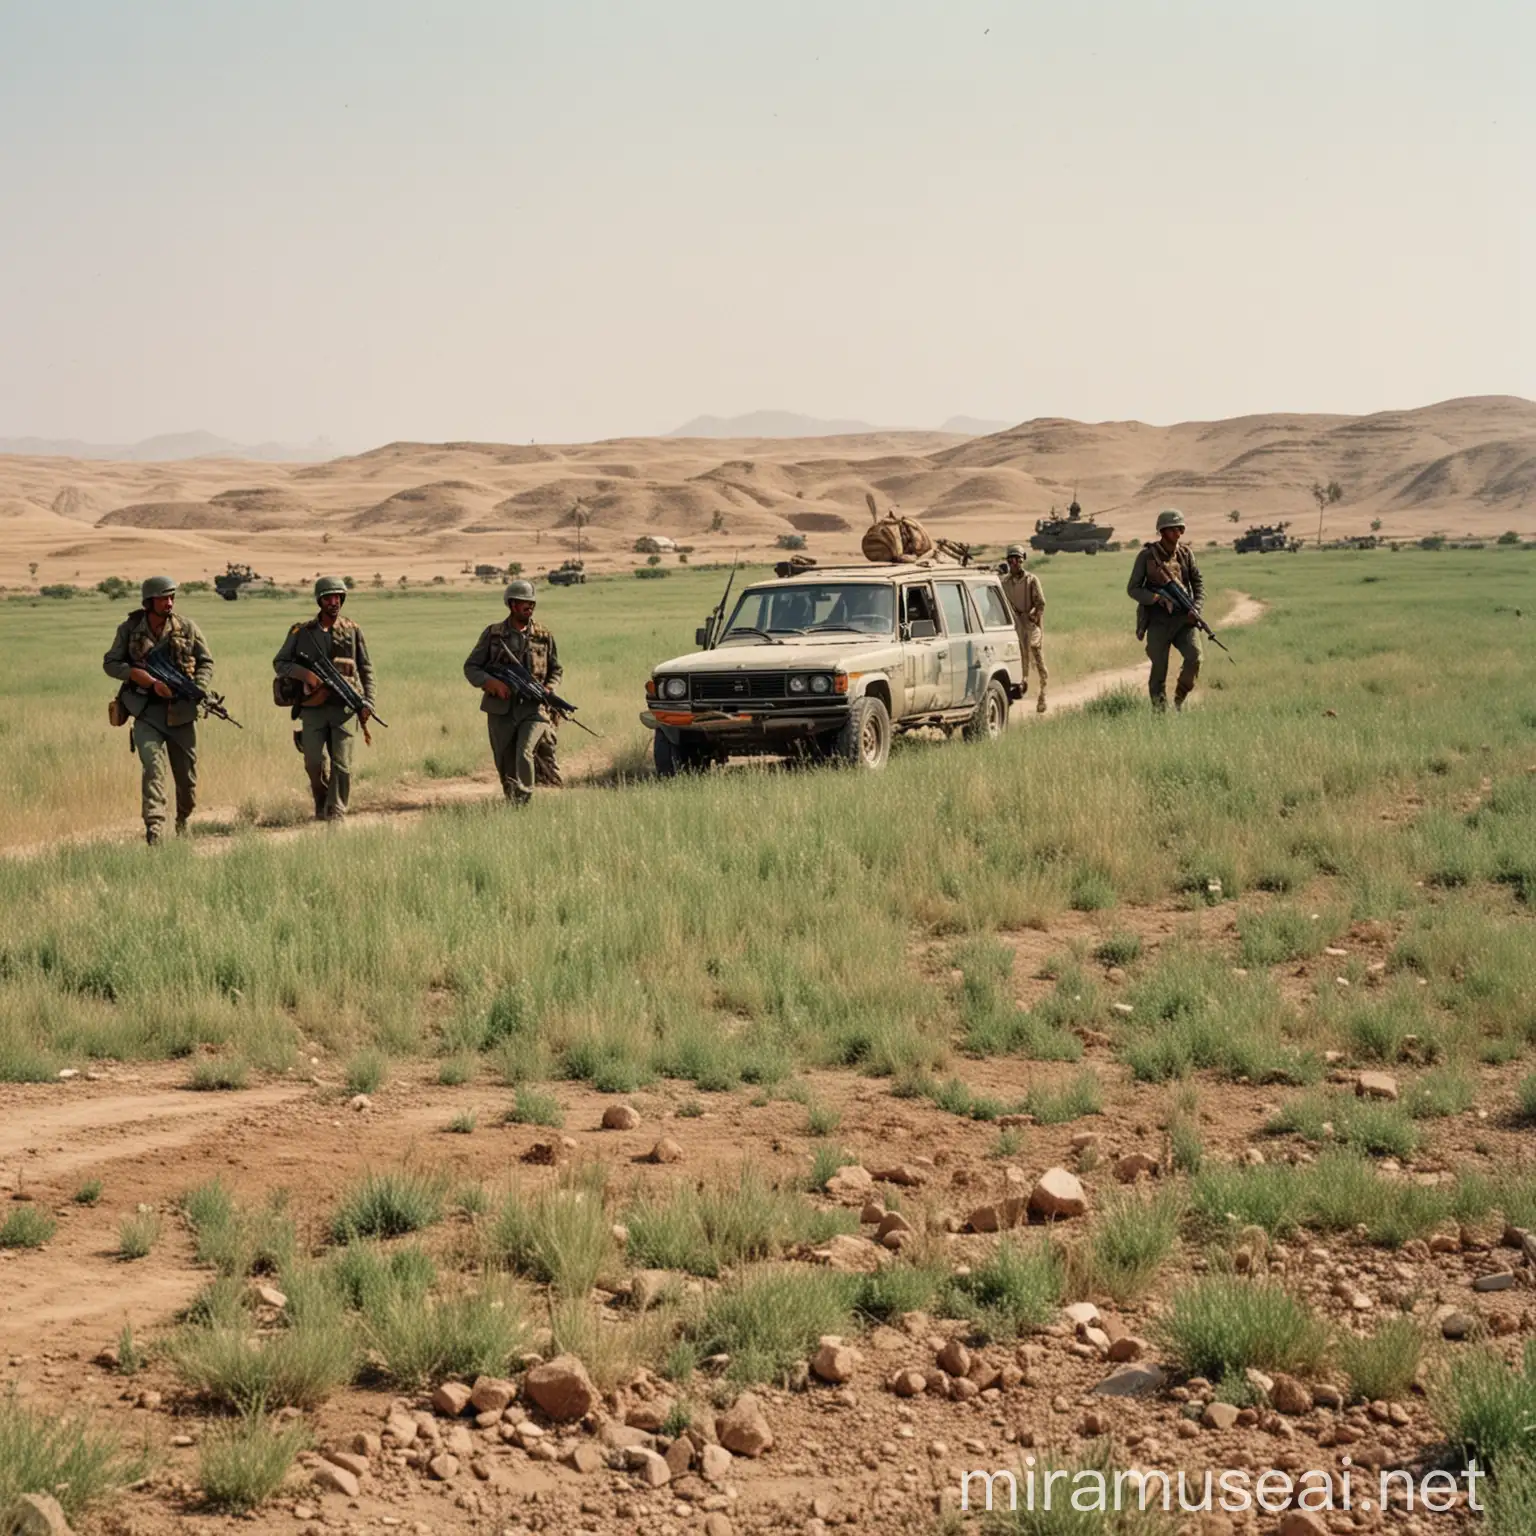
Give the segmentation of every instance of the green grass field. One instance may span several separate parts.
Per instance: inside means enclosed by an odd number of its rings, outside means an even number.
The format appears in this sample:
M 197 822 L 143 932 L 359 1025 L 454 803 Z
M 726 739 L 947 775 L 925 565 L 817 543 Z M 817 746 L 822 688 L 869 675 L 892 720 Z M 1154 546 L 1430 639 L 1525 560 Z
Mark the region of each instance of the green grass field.
M 1529 600 L 1536 563 L 1522 550 L 1467 552 L 1207 558 L 1209 587 L 1242 587 L 1269 604 L 1264 620 L 1229 637 L 1240 666 L 1208 651 L 1201 709 L 1166 719 L 1112 700 L 984 746 L 910 742 L 883 773 L 732 774 L 543 797 L 523 816 L 494 804 L 439 811 L 407 830 L 355 827 L 327 842 L 240 830 L 223 856 L 105 841 L 0 861 L 0 1077 L 35 1077 L 86 1056 L 165 1058 L 212 1043 L 259 1071 L 287 1067 L 299 1043 L 455 1058 L 483 1052 L 510 1081 L 566 1075 L 620 1091 L 657 1074 L 715 1089 L 777 1080 L 808 1063 L 919 1075 L 947 1066 L 954 1037 L 1015 1051 L 1097 1015 L 1092 994 L 1064 983 L 1024 1019 L 965 1020 L 966 1001 L 909 960 L 915 944 L 952 946 L 1047 922 L 1070 907 L 1093 912 L 1108 938 L 1138 906 L 1176 902 L 1197 919 L 1183 950 L 1136 967 L 1137 1012 L 1118 1027 L 1122 1058 L 1149 1081 L 1210 1069 L 1306 1081 L 1324 1044 L 1361 1052 L 1392 1031 L 1432 1034 L 1457 1061 L 1517 1053 L 1536 1030 L 1536 945 L 1527 905 L 1536 891 L 1536 757 Z M 102 708 L 111 690 L 98 665 L 118 609 L 80 600 L 0 607 L 22 703 L 0 721 L 8 838 L 28 842 L 134 816 L 137 771 Z M 356 597 L 381 673 L 380 705 L 392 723 L 364 756 L 368 792 L 407 776 L 482 768 L 483 726 L 458 668 L 497 594 Z M 540 612 L 560 638 L 570 694 L 615 747 L 643 733 L 634 719 L 650 661 L 685 649 L 722 578 L 683 572 L 665 582 L 609 582 L 549 595 Z M 302 805 L 300 765 L 268 690 L 269 657 L 302 604 L 193 602 L 245 732 L 204 725 L 207 801 Z M 1047 563 L 1050 659 L 1063 679 L 1136 656 L 1121 556 Z M 1266 969 L 1318 951 L 1352 921 L 1366 917 L 1401 928 L 1393 968 L 1413 990 L 1372 994 L 1373 1017 L 1334 998 L 1300 1007 L 1284 998 Z M 1218 1010 L 1198 915 L 1236 901 L 1247 978 Z

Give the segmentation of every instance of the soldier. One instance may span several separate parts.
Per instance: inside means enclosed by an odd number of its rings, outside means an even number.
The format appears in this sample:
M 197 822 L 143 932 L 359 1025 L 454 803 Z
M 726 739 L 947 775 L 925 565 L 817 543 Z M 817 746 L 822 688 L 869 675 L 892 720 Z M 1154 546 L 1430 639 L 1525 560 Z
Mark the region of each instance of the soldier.
M 1166 684 L 1170 647 L 1176 647 L 1183 658 L 1175 689 L 1175 706 L 1178 710 L 1195 685 L 1201 662 L 1199 634 L 1190 616 L 1177 610 L 1171 600 L 1157 591 L 1171 579 L 1179 581 L 1192 598 L 1198 610 L 1203 604 L 1203 579 L 1189 547 L 1181 542 L 1186 521 L 1180 512 L 1171 509 L 1160 512 L 1156 520 L 1157 539 L 1145 545 L 1137 555 L 1126 591 L 1138 603 L 1137 639 L 1144 639 L 1150 663 L 1149 692 L 1154 708 L 1166 709 Z
M 535 751 L 535 764 L 536 782 L 540 787 L 563 788 L 563 776 L 557 756 L 557 718 L 550 719 Z
M 317 820 L 340 822 L 347 816 L 355 733 L 347 708 L 331 696 L 305 662 L 315 657 L 326 659 L 364 695 L 367 705 L 357 716 L 357 727 L 365 731 L 374 701 L 374 675 L 362 629 L 340 613 L 348 591 L 344 579 L 334 576 L 321 576 L 313 588 L 319 611 L 312 620 L 292 626 L 273 662 L 275 674 L 289 684 L 278 689 L 278 697 L 293 703 L 293 717 L 301 722 L 296 737 L 303 754 Z
M 1047 707 L 1046 690 L 1049 678 L 1042 647 L 1042 626 L 1045 601 L 1041 584 L 1036 576 L 1024 568 L 1027 555 L 1024 545 L 1016 543 L 1008 546 L 1006 570 L 1002 584 L 1013 612 L 1020 645 L 1023 688 L 1027 692 L 1031 658 L 1039 675 L 1039 693 L 1036 706 L 1036 713 L 1044 713 Z
M 195 806 L 197 753 L 196 702 L 173 697 L 172 690 L 138 665 L 151 650 L 163 650 L 175 665 L 205 691 L 212 685 L 213 660 L 198 625 L 174 611 L 177 581 L 164 575 L 147 578 L 141 586 L 142 606 L 121 623 L 103 661 L 104 671 L 122 684 L 115 703 L 131 719 L 130 742 L 142 766 L 141 807 L 149 846 L 161 843 L 167 806 L 167 779 L 175 782 L 175 833 L 182 836 Z
M 518 807 L 528 804 L 538 781 L 537 752 L 551 725 L 538 704 L 516 696 L 506 683 L 488 675 L 485 668 L 496 664 L 505 667 L 508 654 L 524 665 L 536 680 L 552 688 L 563 674 L 552 633 L 532 621 L 537 598 L 531 581 L 513 580 L 503 594 L 509 611 L 507 619 L 486 627 L 463 667 L 467 682 L 483 691 L 482 711 L 486 713 L 493 760 L 506 798 Z

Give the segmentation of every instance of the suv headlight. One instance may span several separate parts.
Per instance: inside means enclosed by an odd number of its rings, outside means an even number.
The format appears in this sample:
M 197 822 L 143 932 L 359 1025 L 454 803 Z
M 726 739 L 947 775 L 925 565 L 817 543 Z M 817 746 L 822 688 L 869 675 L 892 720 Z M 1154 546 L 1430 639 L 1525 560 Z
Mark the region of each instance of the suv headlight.
M 788 691 L 792 694 L 802 694 L 806 692 L 808 687 L 808 679 L 802 675 L 791 675 L 788 680 Z
M 688 693 L 688 681 L 686 677 L 678 676 L 673 676 L 662 679 L 661 690 L 663 697 L 674 700 L 685 698 Z
M 810 687 L 812 692 L 818 694 L 828 694 L 831 689 L 831 677 L 824 674 L 817 674 L 810 679 Z

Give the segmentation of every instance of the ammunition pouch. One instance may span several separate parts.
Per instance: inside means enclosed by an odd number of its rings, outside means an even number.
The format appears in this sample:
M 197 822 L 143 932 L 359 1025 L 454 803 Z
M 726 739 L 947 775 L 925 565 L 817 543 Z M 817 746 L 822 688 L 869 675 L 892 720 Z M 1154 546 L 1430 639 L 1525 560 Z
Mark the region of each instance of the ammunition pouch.
M 292 707 L 298 705 L 303 695 L 303 686 L 297 679 L 286 676 L 275 676 L 273 683 L 273 703 L 279 707 Z
M 110 726 L 117 728 L 127 723 L 130 717 L 119 697 L 115 696 L 109 701 L 107 709 L 107 716 Z

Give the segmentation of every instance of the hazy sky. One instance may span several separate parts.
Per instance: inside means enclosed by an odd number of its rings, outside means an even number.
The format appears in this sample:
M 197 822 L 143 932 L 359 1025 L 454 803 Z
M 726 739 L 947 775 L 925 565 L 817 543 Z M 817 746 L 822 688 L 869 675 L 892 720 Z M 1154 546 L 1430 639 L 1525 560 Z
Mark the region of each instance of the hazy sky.
M 1536 4 L 1506 0 L 414 0 L 0 0 L 0 432 L 116 441 L 199 426 L 246 441 L 328 436 L 353 449 L 400 437 L 555 441 L 667 431 L 697 413 L 769 407 L 930 427 L 956 411 L 1017 421 L 1037 414 L 1166 421 L 1277 409 L 1365 411 L 1476 393 L 1536 394 Z

